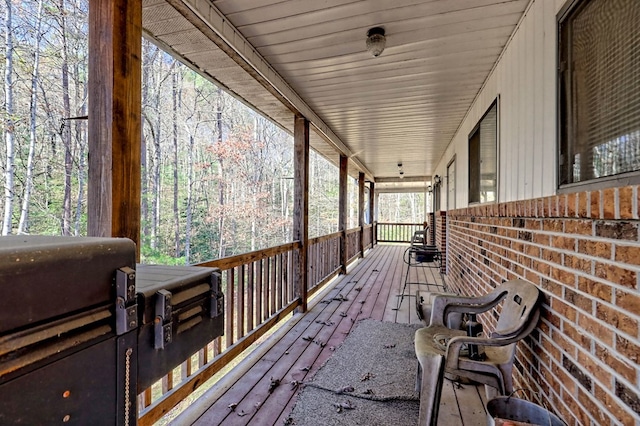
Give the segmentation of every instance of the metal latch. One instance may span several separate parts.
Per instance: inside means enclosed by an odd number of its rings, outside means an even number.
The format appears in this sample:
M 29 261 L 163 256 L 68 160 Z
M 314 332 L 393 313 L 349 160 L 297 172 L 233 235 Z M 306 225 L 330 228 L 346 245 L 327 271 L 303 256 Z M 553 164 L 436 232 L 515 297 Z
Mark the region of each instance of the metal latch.
M 116 271 L 116 305 L 115 309 L 116 319 L 116 334 L 121 335 L 137 328 L 138 323 L 137 314 L 136 291 L 135 280 L 136 274 L 135 270 L 129 267 L 122 267 Z
M 210 297 L 211 301 L 210 310 L 210 317 L 215 318 L 220 316 L 224 314 L 224 296 L 220 288 L 221 274 L 218 272 L 212 272 L 212 281 Z
M 154 345 L 155 349 L 163 349 L 172 342 L 172 308 L 171 301 L 172 293 L 163 289 L 156 292 L 155 318 L 154 323 Z

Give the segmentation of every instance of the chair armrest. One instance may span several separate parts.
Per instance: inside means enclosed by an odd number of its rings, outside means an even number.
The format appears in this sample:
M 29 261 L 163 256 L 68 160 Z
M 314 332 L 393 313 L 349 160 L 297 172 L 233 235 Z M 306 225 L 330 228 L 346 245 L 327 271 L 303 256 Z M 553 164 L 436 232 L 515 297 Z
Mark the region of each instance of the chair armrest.
M 445 326 L 447 315 L 452 312 L 473 313 L 480 313 L 485 312 L 497 305 L 503 297 L 504 293 L 491 292 L 483 296 L 477 297 L 471 297 L 442 294 L 435 295 L 432 305 L 431 321 L 430 324 Z
M 521 340 L 517 337 L 507 338 L 494 338 L 462 336 L 456 336 L 451 338 L 447 344 L 446 355 L 446 367 L 450 369 L 457 369 L 460 356 L 460 352 L 465 344 L 471 344 L 481 346 L 506 346 Z

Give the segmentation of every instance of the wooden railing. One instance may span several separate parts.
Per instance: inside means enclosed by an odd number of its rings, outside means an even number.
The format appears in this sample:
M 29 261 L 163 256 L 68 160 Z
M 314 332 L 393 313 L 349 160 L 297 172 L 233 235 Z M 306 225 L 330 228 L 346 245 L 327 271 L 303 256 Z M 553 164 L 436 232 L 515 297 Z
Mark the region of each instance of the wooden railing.
M 360 235 L 361 231 L 360 228 L 354 228 L 346 231 L 346 235 L 347 243 L 346 245 L 347 249 L 347 263 L 348 263 L 355 259 L 360 253 L 360 247 L 359 249 L 360 241 Z
M 279 246 L 202 263 L 196 265 L 221 268 L 222 274 L 222 290 L 225 296 L 225 334 L 207 345 L 138 397 L 139 425 L 149 425 L 154 423 L 229 363 L 295 309 L 303 303 L 294 294 L 293 271 L 294 253 L 301 248 L 301 242 L 293 242 Z M 345 235 L 348 264 L 376 243 L 375 234 L 384 238 L 377 241 L 409 241 L 414 230 L 421 229 L 422 225 L 406 224 L 375 224 L 310 239 L 307 248 L 307 292 L 310 296 L 338 274 L 341 269 L 340 242 Z M 363 250 L 359 250 L 362 242 Z
M 415 231 L 422 230 L 424 226 L 423 224 L 401 223 L 377 223 L 377 242 L 386 242 L 407 243 L 411 242 L 412 237 Z
M 225 335 L 216 339 L 191 357 L 181 365 L 139 396 L 139 425 L 151 425 L 189 395 L 202 384 L 225 366 L 300 304 L 300 300 L 294 298 L 292 274 L 292 260 L 294 251 L 299 250 L 301 246 L 300 241 L 262 250 L 202 263 L 196 266 L 219 267 L 222 271 L 222 289 L 225 296 Z
M 308 295 L 312 294 L 320 288 L 338 273 L 341 267 L 340 254 L 340 245 L 341 231 L 324 236 L 315 238 L 309 240 L 308 253 Z
M 372 229 L 373 230 L 374 229 L 373 225 L 369 224 L 370 225 L 365 225 L 363 228 L 363 246 L 364 250 L 366 250 L 373 247 Z

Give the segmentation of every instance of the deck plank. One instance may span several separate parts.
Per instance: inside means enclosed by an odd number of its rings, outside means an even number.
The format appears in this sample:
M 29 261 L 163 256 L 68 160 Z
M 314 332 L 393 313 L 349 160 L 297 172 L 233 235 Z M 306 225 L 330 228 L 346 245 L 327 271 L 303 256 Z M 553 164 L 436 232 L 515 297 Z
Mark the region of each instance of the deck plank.
M 479 391 L 484 392 L 484 387 L 464 384 L 460 386 L 454 386 L 453 388 L 460 412 L 461 418 L 461 423 L 466 426 L 483 426 L 487 424 L 486 412 Z
M 296 323 L 276 341 L 269 341 L 270 346 L 261 358 L 241 375 L 228 375 L 230 381 L 237 377 L 236 383 L 225 383 L 226 376 L 216 386 L 220 393 L 215 401 L 193 424 L 200 425 L 254 425 L 284 424 L 294 406 L 299 389 L 291 382 L 303 382 L 310 379 L 344 340 L 358 321 L 365 318 L 406 323 L 419 323 L 415 310 L 415 293 L 417 289 L 436 289 L 417 283 L 435 283 L 442 286 L 442 278 L 437 268 L 411 268 L 408 286 L 404 288 L 406 273 L 403 255 L 407 246 L 397 245 L 379 245 L 367 253 L 347 275 L 337 277 L 322 297 L 311 303 L 308 313 L 298 315 Z M 445 381 L 440 412 L 441 424 L 461 424 L 466 426 L 480 424 L 474 417 L 482 417 L 482 425 L 485 420 L 481 395 L 475 387 L 470 386 L 463 390 L 454 388 L 449 381 Z M 270 390 L 272 378 L 280 380 L 280 385 Z M 400 306 L 398 296 L 404 289 L 405 295 Z M 228 407 L 232 404 L 237 404 L 234 411 Z

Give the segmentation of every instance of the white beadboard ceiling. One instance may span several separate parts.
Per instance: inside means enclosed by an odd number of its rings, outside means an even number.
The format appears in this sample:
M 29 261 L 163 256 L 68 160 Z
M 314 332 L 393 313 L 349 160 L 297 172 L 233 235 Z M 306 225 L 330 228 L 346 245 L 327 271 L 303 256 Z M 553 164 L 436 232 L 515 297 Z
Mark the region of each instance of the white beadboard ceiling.
M 287 129 L 292 132 L 294 111 L 303 115 L 312 122 L 311 146 L 336 164 L 340 151 L 351 158 L 350 172 L 364 171 L 367 177 L 378 181 L 377 189 L 391 188 L 402 189 L 403 185 L 392 181 L 398 177 L 398 163 L 402 163 L 407 186 L 423 186 L 422 180 L 428 179 L 531 0 L 169 0 L 143 0 L 143 25 L 145 36 Z M 373 26 L 384 27 L 387 37 L 386 48 L 380 57 L 374 57 L 365 50 L 366 31 Z

